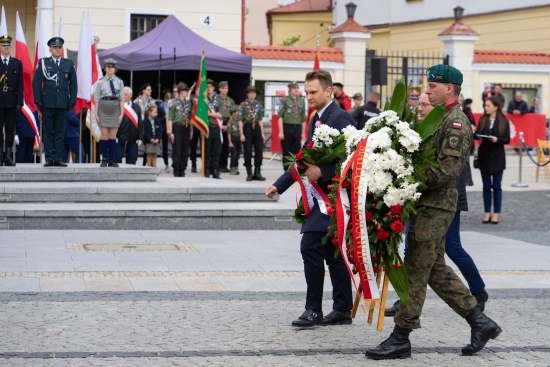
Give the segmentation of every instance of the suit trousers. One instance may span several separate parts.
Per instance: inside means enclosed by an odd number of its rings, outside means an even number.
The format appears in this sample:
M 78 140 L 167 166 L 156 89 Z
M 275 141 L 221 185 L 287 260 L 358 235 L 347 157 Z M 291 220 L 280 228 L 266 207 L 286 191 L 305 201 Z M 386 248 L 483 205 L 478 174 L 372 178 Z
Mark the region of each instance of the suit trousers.
M 1 150 L 4 142 L 4 134 L 5 136 L 5 147 L 8 148 L 8 147 L 13 148 L 14 140 L 15 136 L 16 118 L 16 108 L 0 108 L 0 148 Z M 5 132 L 2 135 L 2 129 Z
M 168 136 L 166 133 L 167 129 L 166 128 L 166 122 L 164 119 L 164 122 L 161 122 L 162 130 L 161 142 L 162 144 L 162 152 L 163 160 L 166 166 L 168 166 L 168 149 L 169 141 Z
M 172 151 L 173 167 L 175 171 L 184 171 L 187 167 L 189 153 L 190 139 L 190 126 L 186 127 L 182 124 L 173 124 L 172 128 L 172 132 L 174 135 L 174 142 L 172 146 Z
M 67 113 L 67 108 L 44 108 L 43 111 L 42 121 L 43 137 L 45 156 L 45 161 L 62 161 L 61 153 L 64 147 L 64 138 Z
M 476 298 L 470 294 L 468 289 L 456 274 L 445 262 L 445 235 L 454 217 L 454 212 L 426 206 L 418 206 L 416 215 L 411 216 L 408 237 L 408 249 L 404 259 L 404 263 L 408 277 L 409 289 L 409 306 L 400 303 L 399 309 L 394 318 L 395 323 L 402 328 L 413 329 L 420 328 L 420 317 L 426 296 L 427 285 L 460 316 L 465 317 L 473 310 L 477 303 Z
M 262 164 L 263 158 L 263 147 L 264 145 L 262 137 L 261 130 L 259 123 L 251 124 L 253 123 L 245 123 L 243 126 L 243 133 L 245 137 L 244 148 L 244 166 L 248 168 L 252 168 L 252 149 L 254 148 L 255 155 L 254 156 L 254 167 L 260 168 Z
M 222 143 L 221 141 L 220 128 L 216 126 L 210 125 L 209 130 L 209 135 L 206 140 L 205 151 L 205 168 L 206 172 L 213 173 L 219 171 L 219 159 Z
M 30 137 L 19 137 L 19 143 L 16 149 L 16 163 L 34 163 L 34 138 Z
M 283 168 L 286 172 L 287 168 L 286 164 L 289 160 L 287 157 L 291 154 L 297 154 L 300 150 L 301 146 L 302 126 L 301 124 L 283 124 L 283 128 L 284 138 L 281 143 L 282 147 L 282 153 L 283 157 L 282 161 L 283 165 Z
M 125 154 L 126 159 L 125 163 L 128 164 L 136 165 L 138 154 L 138 147 L 136 142 L 124 142 L 118 141 L 116 146 L 116 150 L 115 159 L 117 163 L 122 163 L 122 159 Z
M 343 312 L 349 312 L 352 308 L 352 301 L 351 278 L 341 256 L 334 257 L 335 248 L 332 244 L 322 245 L 322 239 L 328 233 L 324 232 L 304 232 L 301 241 L 301 252 L 304 264 L 304 269 L 307 287 L 305 310 L 322 311 L 322 305 L 325 270 L 324 262 L 326 261 L 329 270 L 333 291 L 333 310 L 337 310 Z

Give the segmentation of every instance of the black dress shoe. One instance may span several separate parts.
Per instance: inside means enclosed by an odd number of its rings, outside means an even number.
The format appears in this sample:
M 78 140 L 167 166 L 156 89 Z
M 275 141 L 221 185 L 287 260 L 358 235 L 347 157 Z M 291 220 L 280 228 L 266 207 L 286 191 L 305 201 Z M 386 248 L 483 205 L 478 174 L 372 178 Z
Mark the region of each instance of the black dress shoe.
M 322 322 L 323 318 L 323 316 L 322 312 L 318 311 L 306 310 L 297 320 L 292 321 L 292 326 L 297 327 L 312 327 Z
M 196 166 L 192 166 L 191 171 L 193 173 L 197 173 L 197 167 Z
M 394 317 L 397 312 L 399 308 L 400 301 L 398 300 L 390 307 L 385 309 L 384 316 L 387 317 Z
M 223 167 L 219 169 L 219 172 L 222 173 L 229 173 L 229 169 L 225 167 Z
M 390 337 L 379 345 L 373 348 L 368 349 L 365 353 L 366 357 L 372 359 L 377 360 L 403 358 L 411 358 L 411 346 L 409 336 L 411 329 L 405 329 L 395 325 L 394 330 L 390 335 Z
M 483 312 L 485 308 L 485 304 L 487 301 L 489 297 L 487 292 L 484 290 L 479 294 L 475 295 L 476 301 L 477 299 L 477 305 L 480 309 Z
M 119 167 L 118 163 L 115 161 L 109 161 L 108 166 L 109 167 L 115 167 L 115 168 Z
M 54 164 L 54 166 L 59 167 L 67 167 L 67 164 L 61 161 L 55 161 Z
M 53 167 L 54 165 L 54 161 L 48 160 L 44 165 L 44 167 Z
M 321 325 L 328 325 L 347 324 L 351 324 L 352 320 L 350 316 L 350 312 L 342 312 L 335 310 L 333 310 L 322 319 Z
M 462 348 L 462 355 L 466 356 L 470 356 L 483 349 L 487 342 L 491 339 L 495 339 L 503 330 L 491 319 L 482 313 L 479 307 L 474 307 L 470 314 L 466 317 L 466 321 L 471 325 L 471 343 Z

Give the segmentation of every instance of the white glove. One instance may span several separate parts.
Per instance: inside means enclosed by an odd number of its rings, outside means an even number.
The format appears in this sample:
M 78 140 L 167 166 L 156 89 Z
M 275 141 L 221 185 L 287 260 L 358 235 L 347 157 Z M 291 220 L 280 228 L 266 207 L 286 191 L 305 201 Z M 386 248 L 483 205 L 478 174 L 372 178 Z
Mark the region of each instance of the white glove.
M 140 147 L 142 143 L 142 141 L 141 140 L 137 140 L 136 142 L 138 147 Z
M 13 140 L 15 140 L 15 144 L 18 145 L 19 145 L 19 139 L 18 135 L 15 135 L 15 139 Z

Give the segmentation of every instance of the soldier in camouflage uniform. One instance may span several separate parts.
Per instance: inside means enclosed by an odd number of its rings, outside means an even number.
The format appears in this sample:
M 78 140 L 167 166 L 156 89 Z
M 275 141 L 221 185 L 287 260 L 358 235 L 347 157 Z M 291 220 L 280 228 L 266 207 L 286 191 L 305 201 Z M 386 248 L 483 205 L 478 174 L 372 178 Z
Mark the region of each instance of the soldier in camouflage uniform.
M 411 356 L 410 332 L 414 329 L 420 328 L 420 317 L 428 285 L 458 314 L 464 318 L 471 325 L 471 342 L 461 350 L 463 355 L 471 355 L 482 349 L 489 340 L 497 337 L 501 331 L 500 327 L 476 306 L 477 301 L 453 270 L 445 264 L 445 234 L 453 219 L 456 209 L 458 195 L 454 182 L 461 172 L 468 157 L 473 135 L 468 119 L 462 112 L 457 98 L 460 93 L 463 77 L 461 72 L 452 66 L 444 65 L 437 65 L 427 69 L 428 85 L 426 92 L 432 105 L 446 103 L 446 111 L 443 121 L 431 138 L 438 166 L 428 168 L 421 197 L 416 206 L 417 213 L 410 218 L 410 228 L 408 236 L 409 246 L 404 262 L 409 282 L 409 305 L 400 304 L 394 319 L 396 325 L 390 337 L 379 345 L 366 351 L 366 357 L 374 359 L 406 358 Z
M 279 132 L 278 137 L 281 141 L 283 158 L 282 161 L 284 171 L 287 167 L 286 164 L 288 161 L 287 156 L 291 154 L 296 154 L 300 151 L 302 138 L 305 140 L 306 118 L 306 112 L 304 99 L 299 96 L 299 84 L 295 82 L 288 83 L 289 95 L 283 98 L 278 113 L 278 124 Z

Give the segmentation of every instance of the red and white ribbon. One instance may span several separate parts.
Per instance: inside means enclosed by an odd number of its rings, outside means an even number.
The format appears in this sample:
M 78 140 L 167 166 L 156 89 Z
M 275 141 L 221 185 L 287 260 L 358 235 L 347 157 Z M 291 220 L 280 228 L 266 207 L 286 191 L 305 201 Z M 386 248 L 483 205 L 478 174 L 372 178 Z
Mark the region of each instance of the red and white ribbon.
M 39 146 L 40 144 L 40 135 L 37 122 L 35 116 L 29 107 L 24 103 L 21 110 L 24 115 L 35 135 L 34 140 L 34 146 Z
M 316 182 L 312 182 L 300 176 L 297 164 L 295 162 L 291 169 L 291 177 L 299 184 L 302 197 L 302 202 L 306 216 L 308 218 L 315 204 L 313 198 L 317 199 L 320 211 L 324 214 L 330 216 L 332 213 L 332 206 L 330 205 L 330 201 L 327 194 L 322 190 Z
M 133 124 L 138 131 L 139 131 L 138 120 L 138 116 L 136 112 L 135 112 L 133 108 L 125 103 L 124 106 L 124 114 Z

